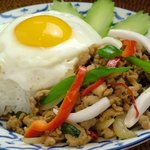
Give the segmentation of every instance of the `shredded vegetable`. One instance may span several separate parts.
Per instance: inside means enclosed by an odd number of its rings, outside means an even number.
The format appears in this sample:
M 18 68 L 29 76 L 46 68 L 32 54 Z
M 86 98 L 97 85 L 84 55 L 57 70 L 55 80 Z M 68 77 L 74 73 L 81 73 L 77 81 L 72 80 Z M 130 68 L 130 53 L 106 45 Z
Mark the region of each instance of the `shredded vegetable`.
M 89 120 L 97 116 L 103 112 L 108 108 L 110 107 L 110 102 L 108 98 L 106 97 L 103 98 L 99 100 L 99 101 L 88 107 L 86 107 L 86 108 L 74 113 L 70 113 L 70 114 L 67 119 L 68 120 L 72 122 L 81 122 Z M 53 112 L 56 114 L 58 114 L 58 110 L 54 109 L 53 108 Z
M 74 126 L 68 123 L 64 123 L 61 127 L 61 131 L 65 134 L 69 134 L 75 137 L 78 137 L 80 134 L 80 130 L 78 129 Z
M 150 74 L 150 61 L 143 60 L 134 56 L 130 56 L 126 58 L 129 62 L 141 68 L 146 72 Z
M 118 57 L 111 59 L 107 62 L 107 67 L 116 67 L 120 60 L 120 58 Z
M 115 119 L 114 123 L 113 124 L 113 128 L 115 133 L 119 138 L 120 139 L 126 139 L 135 137 L 136 135 L 134 132 L 128 129 L 127 128 L 124 123 L 124 118 L 126 117 L 122 116 L 117 116 Z
M 104 83 L 105 79 L 106 78 L 102 78 L 100 79 L 94 83 L 90 85 L 82 91 L 82 96 L 86 96 L 87 94 L 95 89 L 99 86 Z
M 120 56 L 121 56 L 122 52 L 123 51 L 119 49 L 114 46 L 110 45 L 108 45 L 104 46 L 104 47 L 99 49 L 97 52 L 100 56 L 105 58 L 110 59 Z
M 123 49 L 122 56 L 125 57 L 131 56 L 135 53 L 136 47 L 136 43 L 137 45 L 136 41 L 132 40 L 123 40 L 122 43 L 123 41 L 123 46 L 125 46 L 124 51 Z
M 139 113 L 136 103 L 133 92 L 132 91 L 126 84 L 122 83 L 112 83 L 112 86 L 121 86 L 125 88 L 126 90 L 127 88 L 128 93 L 131 95 L 133 104 L 134 106 L 134 108 L 136 112 L 136 119 L 139 115 Z

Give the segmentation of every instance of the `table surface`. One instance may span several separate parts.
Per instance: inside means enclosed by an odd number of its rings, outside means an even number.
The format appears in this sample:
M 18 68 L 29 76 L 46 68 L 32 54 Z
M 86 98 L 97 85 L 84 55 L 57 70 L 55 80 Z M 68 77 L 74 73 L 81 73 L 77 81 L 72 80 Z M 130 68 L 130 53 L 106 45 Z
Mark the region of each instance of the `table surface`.
M 121 7 L 127 9 L 135 11 L 144 10 L 142 11 L 149 13 L 150 15 L 150 0 L 114 0 L 115 4 L 115 6 Z M 24 6 L 32 5 L 34 4 L 47 3 L 51 2 L 51 0 L 0 0 L 0 13 L 17 8 Z M 150 148 L 150 140 L 146 141 L 148 142 L 144 142 L 144 143 L 139 145 L 129 149 L 132 150 L 149 150 Z M 70 0 L 72 1 L 93 2 L 93 0 Z

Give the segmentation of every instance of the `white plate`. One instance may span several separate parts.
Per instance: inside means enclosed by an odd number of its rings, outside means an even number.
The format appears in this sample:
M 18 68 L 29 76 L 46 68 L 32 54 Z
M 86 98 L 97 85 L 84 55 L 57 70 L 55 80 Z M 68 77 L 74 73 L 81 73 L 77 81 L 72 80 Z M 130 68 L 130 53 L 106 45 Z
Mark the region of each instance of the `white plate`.
M 62 143 L 58 145 L 50 147 L 45 147 L 41 145 L 29 145 L 22 142 L 22 136 L 15 133 L 7 130 L 1 125 L 0 128 L 0 149 L 8 149 L 15 150 L 19 149 L 36 150 L 45 150 L 49 149 L 56 150 L 60 149 L 63 150 L 69 149 L 70 150 L 78 150 L 76 149 L 85 150 L 93 150 L 97 149 L 110 150 L 117 150 L 131 147 L 141 143 L 142 142 L 143 142 L 150 139 L 150 130 L 140 131 L 136 132 L 138 136 L 134 138 L 126 140 L 119 140 L 115 139 L 109 140 L 105 140 L 88 144 L 87 145 L 76 148 L 68 147 L 66 143 Z M 51 4 L 38 4 L 40 5 L 35 5 L 21 8 L 13 10 L 0 14 L 0 25 L 5 24 L 3 23 L 8 23 L 18 17 L 22 15 L 40 12 L 43 11 L 47 11 L 48 7 Z M 115 8 L 114 14 L 115 14 L 114 22 L 113 23 L 120 21 L 124 19 L 133 13 L 132 11 L 127 10 L 119 8 Z M 80 11 L 84 14 L 85 14 L 90 7 L 92 5 L 89 3 L 73 3 L 74 6 Z M 2 121 L 0 121 L 1 124 L 5 123 Z

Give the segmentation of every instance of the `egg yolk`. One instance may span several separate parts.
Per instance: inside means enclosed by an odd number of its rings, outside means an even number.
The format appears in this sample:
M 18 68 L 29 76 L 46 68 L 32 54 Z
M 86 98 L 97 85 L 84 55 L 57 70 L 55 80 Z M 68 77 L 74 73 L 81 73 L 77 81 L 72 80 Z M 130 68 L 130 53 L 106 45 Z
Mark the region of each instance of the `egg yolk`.
M 15 31 L 16 38 L 23 44 L 28 45 L 26 46 L 41 47 L 50 47 L 55 46 L 69 39 L 72 33 L 72 30 L 70 26 L 65 22 L 59 18 L 54 16 L 42 15 L 38 16 L 35 16 L 27 19 L 22 22 L 16 26 Z

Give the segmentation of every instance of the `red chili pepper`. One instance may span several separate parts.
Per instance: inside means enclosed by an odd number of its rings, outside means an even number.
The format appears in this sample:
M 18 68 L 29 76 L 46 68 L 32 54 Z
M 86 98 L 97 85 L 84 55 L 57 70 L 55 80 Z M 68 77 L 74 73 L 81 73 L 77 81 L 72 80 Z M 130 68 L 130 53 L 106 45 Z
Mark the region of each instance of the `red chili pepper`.
M 99 86 L 104 83 L 105 79 L 106 78 L 102 78 L 100 79 L 94 83 L 90 85 L 86 88 L 83 90 L 81 94 L 83 95 L 81 96 L 86 96 L 87 94 L 95 89 Z
M 88 131 L 91 133 L 89 134 L 91 137 L 93 141 L 94 139 L 94 141 L 98 139 L 98 135 L 96 131 Z
M 86 96 L 87 94 L 95 89 L 102 84 L 103 84 L 106 78 L 102 78 L 100 79 L 94 83 L 90 85 L 86 88 L 83 90 L 81 94 L 83 95 L 81 96 Z M 118 57 L 115 58 L 108 61 L 106 66 L 109 67 L 115 67 L 118 63 L 120 60 L 120 58 Z
M 121 58 L 117 57 L 113 59 L 110 59 L 107 63 L 107 67 L 116 67 L 118 63 L 120 60 L 120 59 Z
M 52 131 L 59 127 L 60 126 L 65 122 L 69 115 L 74 105 L 77 98 L 78 94 L 79 91 L 85 76 L 86 72 L 86 68 L 82 67 L 80 67 L 79 70 L 78 74 L 77 74 L 75 79 L 71 87 L 68 91 L 64 99 L 64 100 L 61 105 L 57 115 L 51 122 L 47 123 L 43 120 L 38 120 L 34 121 L 26 131 L 24 136 L 27 138 L 32 137 L 36 137 L 42 134 L 42 132 L 47 131 Z
M 139 113 L 136 103 L 133 92 L 132 91 L 126 84 L 122 83 L 112 83 L 112 86 L 121 86 L 127 89 L 129 94 L 131 95 L 133 104 L 136 112 L 136 119 L 139 115 Z
M 136 41 L 132 40 L 123 40 L 122 42 L 125 47 L 124 51 L 122 52 L 122 56 L 125 57 L 126 57 L 130 56 L 134 54 L 136 49 L 136 43 L 137 45 Z

